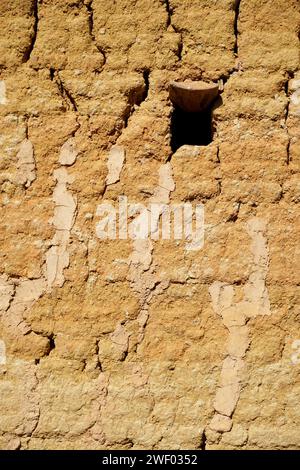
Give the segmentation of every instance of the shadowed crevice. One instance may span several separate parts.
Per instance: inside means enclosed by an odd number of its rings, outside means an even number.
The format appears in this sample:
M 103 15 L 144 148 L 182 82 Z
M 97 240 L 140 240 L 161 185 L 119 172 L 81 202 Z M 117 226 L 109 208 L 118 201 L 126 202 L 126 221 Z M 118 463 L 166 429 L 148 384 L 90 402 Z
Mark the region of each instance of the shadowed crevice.
M 31 12 L 34 18 L 33 32 L 29 46 L 27 48 L 24 53 L 23 58 L 23 62 L 25 63 L 29 61 L 36 42 L 38 29 L 39 16 L 38 15 L 38 0 L 33 0 Z
M 102 68 L 106 63 L 106 54 L 103 48 L 100 47 L 97 43 L 96 38 L 94 32 L 94 12 L 92 4 L 93 4 L 93 1 L 89 2 L 91 3 L 85 4 L 85 6 L 88 14 L 88 18 L 89 34 L 95 46 L 99 52 L 103 57 L 103 63 Z
M 149 84 L 150 70 L 146 69 L 143 73 L 144 86 L 143 89 L 139 88 L 132 90 L 128 97 L 128 105 L 124 113 L 123 119 L 124 121 L 124 127 L 122 131 L 128 127 L 128 122 L 130 117 L 134 114 L 136 106 L 140 107 L 142 103 L 147 99 L 149 91 Z
M 207 441 L 205 431 L 203 431 L 201 438 L 200 447 L 199 445 L 200 450 L 205 451 L 206 449 L 206 439 Z
M 150 72 L 148 69 L 143 71 L 143 77 L 145 85 L 145 91 L 143 96 L 142 101 L 145 101 L 147 99 L 149 91 L 149 80 Z
M 76 112 L 78 111 L 78 108 L 75 100 L 71 93 L 65 86 L 58 73 L 57 71 L 56 76 L 56 83 L 61 96 L 66 103 L 69 108 Z
M 173 9 L 171 9 L 169 0 L 165 0 L 165 5 L 168 17 L 167 20 L 167 26 L 168 28 L 171 24 L 172 10 Z
M 174 25 L 172 22 L 173 9 L 170 4 L 170 0 L 165 0 L 164 4 L 166 8 L 167 15 L 168 15 L 166 27 L 172 26 L 174 32 L 180 35 L 180 41 L 179 39 L 178 49 L 176 53 L 177 56 L 180 62 L 182 60 L 183 42 L 183 37 L 182 32 L 178 31 L 178 30 Z
M 284 91 L 287 99 L 287 103 L 285 109 L 285 114 L 284 118 L 285 126 L 288 138 L 288 140 L 286 148 L 287 153 L 286 164 L 289 165 L 290 161 L 290 149 L 291 139 L 287 123 L 289 115 L 290 100 L 289 93 L 289 83 L 294 77 L 294 73 L 292 72 L 288 72 L 287 74 L 287 78 L 284 84 Z
M 235 6 L 235 10 L 234 29 L 235 41 L 234 48 L 234 52 L 237 56 L 238 54 L 238 34 L 239 36 L 238 27 L 238 23 L 239 19 L 240 9 L 241 0 L 236 0 Z

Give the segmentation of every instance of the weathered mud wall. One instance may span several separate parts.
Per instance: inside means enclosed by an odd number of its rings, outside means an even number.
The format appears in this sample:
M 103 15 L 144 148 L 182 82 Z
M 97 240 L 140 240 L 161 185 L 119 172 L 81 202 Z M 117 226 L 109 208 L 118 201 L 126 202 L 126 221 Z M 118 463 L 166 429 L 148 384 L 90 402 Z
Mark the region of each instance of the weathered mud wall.
M 0 5 L 1 220 L 0 307 L 0 448 L 5 449 L 151 449 L 267 449 L 300 448 L 299 318 L 300 84 L 299 57 L 300 5 L 296 0 L 9 0 Z M 202 250 L 188 251 L 185 240 L 101 240 L 96 235 L 97 207 L 102 201 L 116 202 L 121 194 L 131 202 L 204 203 L 205 212 L 205 241 Z M 213 113 L 215 131 L 212 143 L 204 147 L 183 146 L 174 153 L 171 149 L 171 104 L 168 91 L 170 81 L 187 79 L 219 82 L 222 93 Z

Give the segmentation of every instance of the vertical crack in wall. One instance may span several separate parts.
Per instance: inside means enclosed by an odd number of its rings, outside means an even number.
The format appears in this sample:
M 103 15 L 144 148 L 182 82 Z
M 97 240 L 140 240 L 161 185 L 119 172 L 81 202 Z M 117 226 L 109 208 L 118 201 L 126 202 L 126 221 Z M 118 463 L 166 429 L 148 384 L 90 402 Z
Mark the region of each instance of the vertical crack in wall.
M 141 102 L 145 101 L 148 97 L 150 83 L 149 85 L 150 70 L 149 69 L 145 69 L 143 72 L 143 77 L 145 86 L 145 90 L 143 95 L 142 100 Z
M 57 71 L 54 75 L 53 73 L 53 69 L 50 69 L 50 77 L 52 76 L 57 77 L 55 81 L 58 87 L 61 96 L 69 109 L 74 110 L 72 111 L 77 112 L 78 110 L 76 102 L 70 91 L 67 89 L 60 76 L 58 72 Z
M 206 435 L 204 430 L 201 437 L 200 447 L 199 445 L 200 450 L 205 451 L 206 449 L 206 442 L 207 440 Z
M 38 30 L 39 15 L 38 14 L 38 1 L 40 0 L 31 0 L 33 1 L 32 6 L 32 15 L 34 18 L 34 22 L 32 35 L 30 43 L 28 47 L 25 51 L 23 57 L 23 62 L 27 62 L 29 61 L 36 42 Z
M 288 123 L 289 109 L 290 101 L 288 95 L 288 88 L 289 80 L 287 80 L 285 88 L 285 91 L 288 101 L 287 100 L 285 119 L 285 126 L 287 134 L 288 140 L 286 149 L 287 153 L 287 157 L 286 162 L 288 166 L 290 162 L 290 147 L 291 139 L 289 134 Z
M 242 203 L 239 201 L 238 200 L 234 206 L 234 209 L 232 213 L 230 214 L 226 220 L 226 222 L 236 222 L 238 219 L 241 206 Z
M 266 282 L 269 264 L 269 257 L 267 243 L 265 237 L 266 223 L 257 217 L 248 221 L 246 228 L 252 242 L 251 247 L 253 262 L 248 281 L 243 287 L 244 297 L 240 302 L 234 303 L 235 286 L 223 282 L 215 281 L 209 288 L 214 311 L 221 316 L 224 325 L 228 331 L 226 357 L 223 362 L 221 372 L 220 381 L 213 404 L 215 413 L 209 425 L 209 429 L 218 433 L 230 432 L 232 425 L 232 417 L 239 399 L 242 387 L 242 379 L 241 375 L 244 367 L 244 358 L 250 344 L 248 320 L 259 315 L 271 315 L 270 305 Z
M 294 74 L 290 72 L 288 72 L 286 82 L 285 80 L 284 89 L 287 100 L 285 111 L 284 121 L 284 125 L 287 135 L 288 140 L 286 149 L 287 153 L 287 157 L 286 162 L 288 166 L 290 162 L 290 151 L 291 137 L 289 133 L 288 123 L 290 104 L 290 95 L 289 97 L 290 91 L 290 83 L 293 78 L 294 78 Z
M 123 118 L 124 125 L 117 136 L 115 145 L 112 146 L 109 152 L 107 162 L 107 168 L 108 172 L 107 176 L 104 190 L 102 196 L 104 198 L 108 185 L 109 186 L 116 183 L 120 180 L 120 176 L 125 160 L 125 155 L 126 153 L 124 147 L 118 144 L 118 140 L 121 136 L 123 131 L 128 127 L 129 120 L 134 113 L 138 105 L 138 107 L 148 98 L 149 88 L 149 84 L 150 72 L 147 68 L 143 73 L 144 85 L 144 90 L 140 93 L 136 93 L 141 98 L 136 97 L 132 99 L 129 99 L 128 105 L 125 111 Z
M 182 60 L 183 42 L 183 34 L 176 28 L 172 22 L 173 9 L 170 4 L 170 0 L 164 0 L 164 4 L 166 9 L 167 15 L 167 20 L 166 27 L 167 29 L 171 27 L 171 28 L 175 33 L 179 35 L 179 40 L 177 54 L 178 60 L 180 61 Z
M 167 16 L 168 14 L 167 19 L 167 29 L 171 24 L 172 11 L 171 9 L 169 0 L 165 0 L 164 3 L 166 8 Z
M 238 57 L 238 37 L 239 33 L 238 28 L 238 23 L 239 19 L 240 9 L 241 0 L 235 0 L 235 10 L 234 27 L 234 31 L 235 39 L 234 48 L 234 52 Z
M 52 67 L 51 66 L 49 70 L 50 80 L 52 81 L 54 80 L 55 74 L 55 69 Z
M 86 9 L 88 14 L 88 18 L 89 34 L 91 38 L 92 41 L 99 52 L 103 57 L 103 59 L 102 70 L 106 63 L 107 57 L 106 59 L 106 54 L 103 48 L 100 47 L 97 43 L 96 38 L 94 32 L 94 15 L 93 4 L 93 0 L 89 1 L 91 2 L 85 4 Z
M 143 102 L 147 100 L 149 92 L 150 84 L 150 70 L 146 68 L 143 72 L 144 85 L 143 89 L 135 89 L 136 93 L 133 93 L 128 99 L 128 104 L 124 112 L 122 117 L 123 119 L 124 125 L 121 129 L 116 137 L 116 144 L 122 133 L 128 127 L 130 119 L 136 110 L 141 106 Z
M 180 37 L 178 45 L 177 56 L 180 62 L 182 60 L 183 44 L 183 36 L 181 32 L 177 34 L 180 34 Z
M 117 183 L 120 179 L 120 175 L 125 161 L 126 153 L 125 149 L 122 145 L 118 145 L 118 140 L 121 136 L 123 131 L 128 127 L 129 120 L 134 113 L 137 107 L 141 106 L 141 105 L 148 97 L 149 90 L 150 84 L 150 70 L 146 69 L 143 72 L 144 88 L 141 92 L 133 93 L 133 97 L 129 98 L 127 107 L 124 114 L 123 119 L 124 125 L 118 134 L 116 138 L 116 142 L 111 148 L 108 155 L 107 162 L 107 169 L 108 171 L 106 179 L 105 186 L 102 196 L 104 199 L 107 188 L 111 185 Z
M 25 138 L 28 139 L 29 139 L 29 116 L 25 114 L 24 116 L 25 120 Z

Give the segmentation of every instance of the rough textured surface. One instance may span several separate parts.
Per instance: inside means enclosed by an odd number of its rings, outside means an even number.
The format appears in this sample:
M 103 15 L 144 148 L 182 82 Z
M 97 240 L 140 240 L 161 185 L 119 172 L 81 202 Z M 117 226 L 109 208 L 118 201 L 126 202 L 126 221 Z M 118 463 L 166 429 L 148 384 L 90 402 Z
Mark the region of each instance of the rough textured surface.
M 299 45 L 300 7 L 298 0 L 9 0 L 0 4 L 0 187 L 1 226 L 0 231 L 0 449 L 300 449 L 299 311 L 300 93 Z M 101 240 L 96 236 L 97 206 L 104 201 L 115 204 L 121 194 L 133 203 L 204 203 L 205 213 L 205 243 L 201 251 L 186 250 L 186 240 Z M 214 141 L 206 147 L 183 146 L 172 155 L 169 86 L 171 81 L 200 80 L 218 83 L 221 94 L 213 109 Z

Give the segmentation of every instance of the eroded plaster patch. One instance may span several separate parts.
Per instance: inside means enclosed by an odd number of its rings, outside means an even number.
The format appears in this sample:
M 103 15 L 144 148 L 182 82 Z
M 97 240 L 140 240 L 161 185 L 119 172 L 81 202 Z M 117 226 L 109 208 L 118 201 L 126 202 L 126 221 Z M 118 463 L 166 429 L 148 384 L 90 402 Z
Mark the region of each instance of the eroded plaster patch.
M 32 280 L 26 279 L 17 279 L 14 281 L 15 285 L 15 291 L 14 296 L 9 308 L 3 318 L 3 323 L 10 328 L 15 328 L 19 330 L 21 334 L 25 334 L 29 332 L 30 328 L 24 320 L 24 313 L 31 308 L 35 301 L 37 301 L 46 290 L 46 283 L 44 277 L 39 279 Z
M 124 356 L 128 350 L 129 342 L 129 335 L 124 326 L 120 324 L 118 324 L 116 328 L 112 334 L 110 336 L 111 341 L 114 343 L 115 347 L 119 349 L 119 353 L 121 354 L 121 357 L 125 357 Z
M 223 362 L 219 384 L 213 404 L 215 413 L 209 426 L 210 429 L 221 433 L 230 431 L 232 424 L 232 415 L 238 402 L 241 390 L 241 375 L 244 365 L 244 357 L 249 346 L 249 329 L 246 323 L 248 319 L 261 315 L 271 315 L 270 304 L 266 284 L 269 262 L 269 257 L 267 243 L 265 236 L 266 222 L 258 218 L 252 218 L 246 225 L 246 229 L 251 239 L 251 249 L 253 257 L 253 262 L 248 281 L 243 288 L 244 294 L 243 300 L 239 302 L 234 302 L 234 286 L 229 284 L 216 281 L 210 286 L 209 290 L 214 311 L 222 317 L 223 324 L 227 328 L 229 333 L 227 343 L 227 356 Z
M 6 311 L 9 307 L 12 298 L 14 294 L 14 286 L 13 284 L 6 275 L 1 275 L 0 278 L 0 312 L 2 311 Z
M 289 112 L 297 116 L 300 116 L 300 72 L 296 73 L 294 79 L 290 80 L 289 85 L 289 90 L 292 94 L 290 95 L 290 99 Z
M 34 155 L 34 149 L 32 144 L 29 139 L 24 139 L 21 144 L 19 150 L 17 154 L 17 166 L 18 170 L 17 174 L 16 183 L 23 185 L 28 188 L 36 178 L 36 167 Z
M 129 279 L 132 289 L 138 295 L 140 303 L 140 311 L 137 319 L 140 327 L 140 332 L 138 340 L 139 344 L 142 340 L 144 335 L 144 329 L 147 324 L 149 305 L 153 297 L 167 287 L 167 282 L 161 282 L 152 263 L 153 242 L 150 237 L 157 230 L 159 219 L 161 212 L 157 213 L 157 221 L 145 231 L 145 239 L 138 238 L 133 240 L 133 250 L 129 260 L 130 267 L 129 272 Z M 172 169 L 169 162 L 160 166 L 158 174 L 158 184 L 154 189 L 153 195 L 150 199 L 150 203 L 168 204 L 170 199 L 170 194 L 175 188 L 175 184 L 173 180 Z M 132 223 L 136 226 L 144 224 L 139 224 L 139 220 L 150 215 L 146 207 Z
M 24 319 L 24 313 L 31 308 L 34 302 L 39 299 L 46 289 L 46 283 L 44 278 L 30 280 L 25 278 L 9 278 L 5 275 L 0 275 L 0 313 L 2 324 L 8 329 L 16 330 L 22 335 L 27 334 L 30 330 Z
M 69 265 L 68 247 L 71 229 L 74 223 L 77 204 L 76 198 L 67 190 L 67 185 L 73 182 L 73 178 L 68 173 L 65 167 L 75 162 L 77 153 L 73 146 L 73 142 L 69 140 L 62 148 L 59 159 L 65 165 L 54 171 L 53 176 L 57 183 L 53 193 L 53 201 L 55 202 L 54 215 L 51 221 L 56 230 L 51 246 L 47 253 L 44 276 L 38 279 L 16 278 L 10 278 L 5 275 L 0 275 L 0 312 L 1 320 L 5 328 L 16 331 L 22 336 L 32 332 L 30 326 L 26 323 L 25 314 L 42 295 L 53 287 L 64 285 L 63 269 Z M 27 188 L 35 178 L 35 166 L 33 146 L 27 138 L 23 140 L 18 155 L 19 183 L 24 184 Z M 0 364 L 6 364 L 5 347 L 4 342 L 0 339 Z
M 46 257 L 46 274 L 48 290 L 51 290 L 52 287 L 61 287 L 64 283 L 64 269 L 69 266 L 69 257 L 68 248 L 70 237 L 70 232 L 75 221 L 77 204 L 77 200 L 68 189 L 68 184 L 73 183 L 74 179 L 68 172 L 66 168 L 63 166 L 54 171 L 53 176 L 57 183 L 53 193 L 53 200 L 55 204 L 54 212 L 54 216 L 51 222 L 56 230 L 55 234 L 52 240 L 52 245 L 48 251 Z M 65 162 L 64 165 L 71 165 L 76 161 L 77 152 L 73 145 L 69 140 L 62 147 L 59 159 L 60 162 Z
M 24 319 L 24 313 L 31 308 L 34 302 L 39 299 L 46 289 L 46 283 L 44 278 L 31 280 L 23 278 L 9 279 L 5 278 L 5 276 L 1 276 L 0 285 L 0 300 L 1 320 L 4 326 L 9 329 L 18 330 L 22 335 L 27 334 L 30 330 Z
M 71 137 L 64 143 L 61 149 L 59 157 L 59 163 L 62 165 L 70 166 L 74 164 L 78 155 L 78 151 L 77 151 L 75 143 L 75 139 Z
M 125 159 L 125 151 L 123 147 L 119 145 L 114 145 L 111 149 L 109 153 L 107 162 L 108 174 L 106 180 L 106 184 L 109 185 L 113 184 L 119 181 L 120 180 L 120 176 L 123 166 Z
M 159 171 L 159 178 L 158 185 L 155 187 L 153 196 L 151 198 L 151 203 L 160 203 L 169 204 L 170 194 L 175 188 L 175 183 L 173 177 L 171 164 L 172 163 L 168 162 L 160 166 Z
M 0 365 L 5 365 L 6 363 L 6 349 L 5 342 L 2 340 L 0 340 Z
M 0 82 L 0 105 L 5 105 L 7 104 L 6 89 L 6 85 L 4 81 L 2 79 Z

